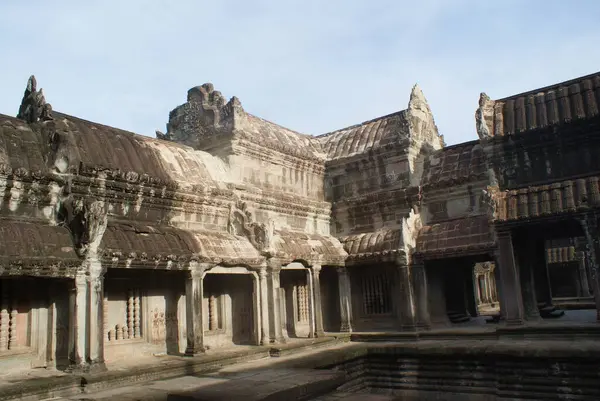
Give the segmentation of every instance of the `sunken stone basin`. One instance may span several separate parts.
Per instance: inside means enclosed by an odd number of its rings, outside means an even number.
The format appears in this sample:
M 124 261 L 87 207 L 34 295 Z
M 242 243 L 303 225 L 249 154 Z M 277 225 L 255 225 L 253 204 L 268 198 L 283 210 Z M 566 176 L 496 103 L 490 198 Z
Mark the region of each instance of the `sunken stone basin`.
M 345 400 L 457 400 L 482 401 L 497 400 L 600 400 L 600 347 L 597 341 L 583 341 L 573 342 L 500 340 L 496 341 L 425 341 L 412 344 L 391 344 L 368 345 L 347 354 L 347 357 L 330 355 L 333 363 L 329 365 L 320 364 L 322 368 L 343 371 L 346 375 L 346 382 L 333 393 L 313 398 L 320 401 Z

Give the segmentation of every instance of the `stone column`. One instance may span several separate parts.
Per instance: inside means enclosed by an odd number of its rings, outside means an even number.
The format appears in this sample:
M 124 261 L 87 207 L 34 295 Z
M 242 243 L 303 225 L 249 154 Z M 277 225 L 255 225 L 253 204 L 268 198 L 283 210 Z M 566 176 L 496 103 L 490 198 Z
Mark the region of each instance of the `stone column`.
M 550 278 L 547 261 L 546 260 L 546 241 L 544 240 L 542 232 L 537 232 L 533 235 L 528 236 L 527 242 L 530 246 L 528 253 L 529 264 L 533 270 L 535 287 L 536 301 L 536 308 L 538 301 L 551 305 L 552 303 L 552 296 Z
M 590 213 L 580 220 L 587 242 L 587 250 L 590 272 L 590 276 L 597 312 L 597 321 L 600 322 L 600 278 L 598 272 L 598 263 L 600 259 L 600 241 L 597 216 L 594 213 Z
M 476 273 L 473 273 L 473 279 L 475 290 L 476 303 L 479 305 L 483 303 L 482 299 L 481 288 L 479 283 L 479 277 L 480 275 Z
M 269 307 L 268 292 L 267 271 L 266 266 L 260 268 L 259 273 L 260 302 L 261 331 L 261 345 L 267 345 L 270 343 L 269 336 Z
M 502 282 L 501 279 L 499 267 L 498 256 L 496 256 L 494 263 L 494 286 L 495 288 L 496 300 L 499 304 L 500 314 L 501 319 L 505 318 L 506 305 L 503 296 Z
M 507 325 L 518 325 L 523 324 L 524 316 L 522 293 L 513 250 L 512 236 L 510 231 L 502 231 L 497 233 L 498 251 L 497 265 L 496 268 L 499 272 L 501 284 L 502 298 L 503 304 L 500 305 L 504 309 L 503 315 Z
M 195 265 L 191 265 L 185 282 L 186 318 L 186 335 L 187 343 L 185 353 L 186 356 L 195 356 L 205 352 L 204 343 L 203 310 L 203 282 L 204 270 L 203 266 Z
M 348 274 L 348 269 L 345 267 L 337 267 L 339 292 L 340 306 L 340 332 L 352 332 L 352 318 L 351 289 L 350 280 Z
M 104 321 L 103 301 L 104 302 L 103 273 L 99 262 L 89 262 L 91 266 L 85 271 L 81 271 L 76 274 L 74 282 L 74 288 L 71 295 L 71 333 L 69 341 L 71 371 L 92 372 L 106 370 L 104 359 L 104 337 L 103 333 Z
M 523 303 L 525 319 L 529 321 L 538 321 L 541 319 L 537 303 L 533 265 L 528 263 L 530 258 L 524 255 L 518 259 L 520 259 L 519 264 L 519 274 L 522 291 Z
M 282 309 L 280 281 L 281 263 L 275 259 L 269 259 L 267 263 L 268 271 L 267 270 L 268 275 L 267 280 L 268 280 L 269 314 L 270 341 L 273 343 L 285 343 L 285 339 L 283 334 L 282 319 L 281 320 Z
M 104 278 L 103 274 L 97 273 L 92 273 L 89 278 L 89 289 L 90 293 L 89 308 L 89 351 L 88 362 L 93 369 L 96 365 L 101 369 L 105 368 L 104 363 L 104 311 Z
M 32 283 L 32 293 L 37 293 L 39 296 L 33 301 L 30 316 L 31 328 L 30 336 L 31 346 L 34 350 L 34 358 L 31 362 L 31 368 L 47 368 L 48 362 L 52 360 L 51 355 L 52 330 L 51 317 L 51 313 L 49 313 L 48 300 L 49 288 L 53 283 L 47 278 L 43 284 L 37 280 Z
M 320 273 L 322 268 L 321 265 L 316 264 L 311 267 L 313 280 L 314 303 L 315 319 L 315 333 L 317 337 L 324 337 L 325 335 L 323 324 L 323 315 L 321 293 L 320 277 Z
M 411 268 L 403 261 L 396 262 L 397 280 L 397 296 L 395 300 L 397 306 L 400 330 L 412 331 L 416 330 L 416 309 L 414 299 L 415 299 L 413 289 Z
M 412 266 L 412 284 L 414 289 L 416 316 L 416 325 L 418 329 L 429 329 L 431 326 L 428 297 L 428 288 L 427 273 L 424 261 L 420 258 L 414 258 Z
M 309 321 L 309 338 L 314 338 L 316 334 L 315 315 L 315 291 L 313 283 L 313 276 L 311 268 L 306 269 L 306 279 L 309 295 L 308 293 Z
M 580 291 L 581 297 L 589 297 L 592 295 L 589 290 L 589 286 L 587 270 L 586 265 L 586 260 L 584 252 L 579 252 L 577 257 L 578 261 L 578 267 L 580 280 Z

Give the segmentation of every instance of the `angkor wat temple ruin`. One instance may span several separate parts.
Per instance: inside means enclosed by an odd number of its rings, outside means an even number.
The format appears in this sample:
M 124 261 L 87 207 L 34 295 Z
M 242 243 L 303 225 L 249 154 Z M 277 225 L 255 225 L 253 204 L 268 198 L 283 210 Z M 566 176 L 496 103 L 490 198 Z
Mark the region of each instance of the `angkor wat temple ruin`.
M 351 332 L 357 341 L 376 336 L 415 341 L 459 329 L 465 335 L 526 338 L 533 330 L 538 338 L 596 338 L 599 332 L 596 313 L 587 323 L 565 320 L 565 309 L 598 310 L 600 299 L 598 271 L 600 192 L 600 77 L 599 73 L 495 101 L 482 93 L 474 116 L 478 140 L 446 147 L 421 89 L 413 87 L 407 109 L 319 136 L 304 135 L 247 113 L 236 96 L 228 100 L 209 83 L 189 90 L 186 102 L 171 111 L 165 133 L 157 132 L 154 139 L 54 111 L 31 76 L 16 118 L 0 114 L 0 368 L 17 372 L 43 367 L 74 372 L 98 372 L 121 360 L 164 354 L 193 356 L 237 345 L 267 345 Z M 572 369 L 590 370 L 598 384 L 600 362 L 590 365 L 582 362 Z M 600 392 L 597 383 L 577 392 L 595 399 Z

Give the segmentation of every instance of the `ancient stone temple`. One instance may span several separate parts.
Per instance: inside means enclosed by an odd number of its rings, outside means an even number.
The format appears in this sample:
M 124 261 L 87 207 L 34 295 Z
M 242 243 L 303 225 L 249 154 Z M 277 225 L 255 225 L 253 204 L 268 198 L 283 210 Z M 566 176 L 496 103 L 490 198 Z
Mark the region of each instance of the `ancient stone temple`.
M 0 367 L 17 370 L 43 366 L 83 372 L 105 369 L 105 362 L 156 354 L 193 355 L 234 345 L 282 344 L 296 338 L 322 337 L 327 332 L 422 332 L 461 325 L 479 315 L 491 315 L 496 323 L 516 326 L 562 315 L 561 304 L 598 309 L 600 297 L 597 269 L 600 253 L 598 217 L 600 209 L 600 135 L 600 73 L 495 101 L 482 93 L 474 124 L 480 139 L 446 147 L 422 91 L 415 85 L 404 110 L 319 136 L 304 135 L 247 113 L 236 96 L 228 100 L 209 83 L 189 90 L 186 102 L 170 111 L 166 132 L 151 138 L 53 111 L 33 76 L 29 80 L 17 117 L 0 116 Z

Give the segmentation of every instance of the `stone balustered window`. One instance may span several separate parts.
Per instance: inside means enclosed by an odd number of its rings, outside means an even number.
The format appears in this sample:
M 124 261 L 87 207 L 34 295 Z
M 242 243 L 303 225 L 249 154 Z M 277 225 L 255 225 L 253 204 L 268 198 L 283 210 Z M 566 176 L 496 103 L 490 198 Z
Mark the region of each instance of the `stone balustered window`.
M 142 318 L 141 314 L 142 308 L 142 297 L 139 289 L 128 289 L 119 299 L 109 298 L 105 298 L 104 307 L 104 317 L 105 327 L 104 332 L 106 341 L 111 342 L 123 340 L 130 340 L 142 338 Z
M 363 315 L 375 315 L 388 314 L 392 312 L 392 306 L 390 288 L 391 279 L 387 275 L 385 270 L 373 271 L 361 277 L 361 288 L 363 296 Z
M 223 295 L 218 295 L 213 293 L 209 293 L 207 299 L 208 297 L 208 331 L 213 331 L 211 332 L 222 330 L 224 329 L 224 322 L 223 315 L 224 307 L 223 305 L 224 299 Z
M 309 321 L 309 294 L 308 287 L 305 283 L 303 284 L 298 284 L 295 286 L 297 303 L 297 321 L 301 323 L 305 323 Z
M 20 349 L 30 346 L 30 331 L 31 311 L 26 301 L 18 298 L 17 295 L 20 291 L 10 287 L 7 280 L 3 280 L 1 285 L 0 302 L 0 352 Z M 26 289 L 20 289 L 24 293 Z

